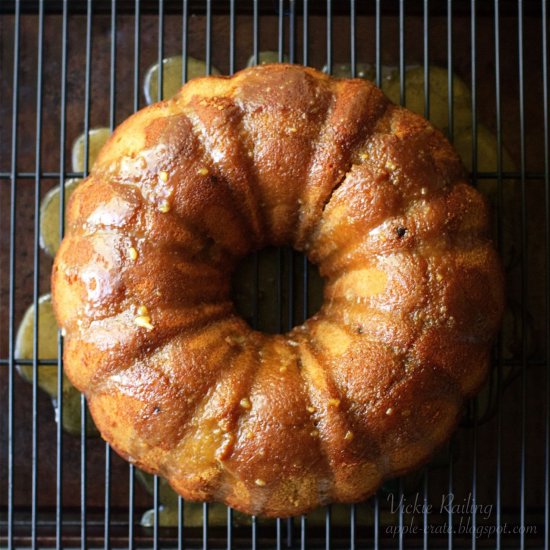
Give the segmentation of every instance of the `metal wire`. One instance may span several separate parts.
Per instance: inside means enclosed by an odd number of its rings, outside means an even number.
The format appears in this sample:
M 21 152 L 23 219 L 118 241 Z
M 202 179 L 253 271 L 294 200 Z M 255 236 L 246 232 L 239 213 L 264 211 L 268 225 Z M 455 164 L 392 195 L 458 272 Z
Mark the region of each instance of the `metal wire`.
M 295 42 L 296 13 L 296 0 L 290 0 L 289 28 L 289 63 L 296 63 Z
M 381 6 L 381 0 L 376 0 L 375 11 L 375 72 L 376 76 L 375 81 L 376 85 L 380 88 L 382 81 L 382 74 L 381 51 L 382 44 L 381 41 L 382 29 Z M 378 550 L 380 543 L 380 498 L 378 492 L 374 497 L 373 537 L 375 550 Z
M 400 105 L 406 105 L 406 77 L 405 66 L 406 62 L 405 55 L 405 0 L 399 0 L 399 71 L 400 93 Z
M 209 536 L 209 532 L 208 528 L 209 524 L 208 518 L 209 510 L 209 506 L 206 501 L 203 505 L 203 514 L 202 531 L 202 535 L 203 539 L 202 542 L 202 546 L 203 550 L 208 550 Z
M 493 180 L 497 178 L 498 174 L 496 171 L 477 171 L 477 180 L 484 180 L 488 179 Z M 526 182 L 530 180 L 543 180 L 545 175 L 544 172 L 534 171 L 529 171 L 524 174 Z M 503 171 L 500 175 L 503 180 L 516 180 L 521 178 L 521 172 L 517 171 Z M 30 172 L 18 172 L 15 174 L 17 179 L 24 183 L 24 180 L 33 180 L 36 178 L 36 174 L 35 170 Z M 42 179 L 59 179 L 61 176 L 60 172 L 54 171 L 44 171 L 39 174 Z M 68 171 L 64 171 L 64 178 L 81 178 L 85 177 L 84 172 Z M 11 172 L 0 172 L 0 180 L 5 179 L 7 180 L 11 178 Z
M 326 65 L 328 75 L 332 74 L 333 63 L 332 56 L 332 0 L 327 0 L 326 3 L 327 14 L 326 23 Z
M 546 289 L 550 289 L 550 149 L 548 82 L 548 38 L 547 5 L 546 0 L 541 0 L 542 16 L 542 67 L 543 101 L 544 141 L 545 226 L 546 242 L 546 267 L 545 281 Z M 549 549 L 550 543 L 550 367 L 550 314 L 550 292 L 547 291 L 545 308 L 546 320 L 545 328 L 546 332 L 546 363 L 547 367 L 545 381 L 545 450 L 544 489 L 544 547 Z
M 471 0 L 471 14 L 470 19 L 471 41 L 470 47 L 471 57 L 471 100 L 472 122 L 471 140 L 472 154 L 471 178 L 473 186 L 477 184 L 477 151 L 478 147 L 477 132 L 477 26 L 477 15 L 476 10 L 477 6 L 475 0 Z M 472 522 L 471 543 L 472 549 L 477 548 L 477 481 L 478 449 L 478 424 L 477 420 L 478 402 L 476 396 L 471 404 L 473 421 L 472 440 L 472 484 L 471 488 L 472 502 Z
M 303 36 L 302 34 L 303 42 L 303 64 L 307 66 L 309 63 L 309 7 L 308 0 L 303 0 Z
M 332 547 L 332 538 L 331 511 L 331 507 L 329 504 L 326 508 L 325 521 L 325 549 L 330 550 Z
M 253 60 L 255 66 L 259 63 L 259 5 L 258 0 L 254 0 L 253 5 Z
M 111 25 L 110 48 L 110 75 L 109 98 L 109 127 L 111 134 L 114 130 L 116 117 L 115 107 L 116 95 L 116 52 L 117 44 L 116 39 L 117 25 L 117 21 L 116 17 L 117 13 L 117 0 L 111 0 Z M 111 452 L 109 444 L 105 442 L 105 488 L 104 533 L 104 549 L 109 550 L 110 546 L 110 517 L 111 507 L 110 503 L 111 491 Z
M 399 102 L 403 107 L 406 103 L 406 74 L 405 67 L 406 63 L 405 54 L 405 0 L 399 0 L 399 17 L 398 21 L 399 39 Z M 399 550 L 403 550 L 405 543 L 405 531 L 404 527 L 405 523 L 403 506 L 399 506 L 398 515 L 398 523 L 399 527 L 398 540 L 398 544 Z M 400 477 L 398 484 L 398 496 L 399 502 L 404 502 L 405 497 L 403 483 L 403 479 Z
M 429 58 L 429 0 L 424 0 L 423 7 L 423 21 L 424 43 L 424 65 L 423 69 L 424 77 L 424 117 L 430 119 L 430 81 Z M 429 496 L 428 492 L 429 484 L 429 469 L 426 467 L 423 472 L 423 501 L 424 505 L 423 510 L 423 545 L 425 550 L 427 550 L 429 537 L 428 512 Z
M 178 496 L 178 541 L 177 545 L 179 550 L 183 550 L 184 546 L 184 519 L 185 521 L 184 512 L 184 499 L 180 496 Z M 227 535 L 228 545 L 228 549 L 230 549 L 232 545 L 232 535 L 230 527 L 231 524 L 229 518 L 232 509 L 228 508 L 228 531 Z
M 136 0 L 134 7 L 134 27 L 133 72 L 133 112 L 139 111 L 140 101 L 140 50 L 141 22 L 140 18 L 141 12 L 141 7 L 140 0 Z M 135 520 L 135 468 L 133 464 L 129 464 L 128 477 L 128 545 L 129 550 L 134 550 L 135 546 L 135 534 L 134 530 Z
M 448 80 L 447 84 L 448 90 L 448 139 L 452 142 L 454 138 L 454 90 L 453 67 L 453 0 L 448 0 L 447 5 L 447 70 Z
M 398 523 L 399 527 L 398 536 L 398 540 L 399 550 L 403 550 L 405 541 L 404 540 L 405 533 L 404 528 L 404 507 L 399 505 L 398 516 Z M 401 477 L 398 482 L 398 499 L 399 503 L 404 502 L 405 494 L 404 496 L 403 480 Z
M 31 542 L 33 550 L 37 548 L 37 524 L 38 466 L 39 455 L 38 450 L 38 368 L 37 363 L 39 352 L 39 310 L 38 306 L 40 274 L 39 251 L 40 227 L 40 198 L 41 181 L 39 176 L 41 169 L 42 118 L 43 72 L 44 7 L 42 2 L 39 7 L 37 66 L 36 123 L 35 140 L 35 172 L 36 170 L 34 205 L 35 214 L 33 268 L 34 273 L 33 282 L 33 304 L 35 313 L 33 327 L 33 365 L 32 388 L 32 490 L 32 512 Z
M 164 99 L 164 65 L 163 61 L 164 55 L 164 0 L 159 0 L 158 5 L 158 37 L 157 52 L 158 74 L 158 84 L 157 97 L 159 101 Z M 159 546 L 160 501 L 159 490 L 159 477 L 154 474 L 153 483 L 153 515 L 154 519 L 153 528 L 153 550 L 158 550 Z
M 523 0 L 518 0 L 518 50 L 519 108 L 520 142 L 521 201 L 521 235 L 522 251 L 521 274 L 521 309 L 522 327 L 527 327 L 527 286 L 528 282 L 527 215 L 527 202 L 525 176 L 526 170 L 525 129 L 524 67 L 523 9 Z M 525 548 L 525 516 L 526 512 L 525 493 L 526 467 L 526 454 L 525 450 L 526 438 L 526 396 L 527 388 L 526 381 L 527 359 L 527 340 L 523 337 L 521 354 L 522 358 L 521 385 L 521 425 L 520 474 L 520 546 L 522 550 Z
M 88 0 L 87 4 L 86 23 L 86 45 L 85 62 L 84 133 L 84 177 L 88 175 L 89 171 L 89 155 L 90 145 L 89 140 L 90 120 L 91 98 L 91 66 L 92 44 L 92 12 L 93 4 L 92 0 Z M 81 544 L 81 550 L 86 550 L 87 546 L 87 434 L 87 408 L 85 396 L 82 393 L 80 410 L 81 418 L 81 440 L 80 444 L 81 458 L 81 481 L 80 485 L 81 489 L 81 528 L 80 532 Z
M 63 494 L 62 490 L 63 484 L 63 371 L 62 367 L 63 347 L 63 338 L 59 329 L 58 334 L 57 385 L 57 410 L 56 443 L 56 550 L 61 550 L 63 543 L 62 539 L 63 533 L 62 527 L 63 517 Z M 59 153 L 60 159 L 59 165 L 60 169 L 60 176 L 59 181 L 60 189 L 59 224 L 60 238 L 64 237 L 65 205 L 65 162 L 67 102 L 67 67 L 68 45 L 68 0 L 64 0 L 63 7 L 62 36 L 61 81 L 60 103 L 60 149 Z
M 499 550 L 501 546 L 502 500 L 502 493 L 501 489 L 502 481 L 502 382 L 503 357 L 501 337 L 496 345 L 497 353 L 497 399 L 498 403 L 497 412 L 496 469 L 496 489 L 495 493 L 496 515 L 495 519 L 496 525 L 496 546 Z M 494 7 L 494 33 L 495 55 L 495 101 L 496 107 L 497 163 L 498 212 L 502 214 L 503 208 L 502 165 L 502 129 L 501 104 L 500 51 L 500 9 L 499 0 L 495 0 Z M 503 250 L 503 221 L 499 215 L 497 233 L 497 243 L 501 255 Z
M 15 10 L 14 33 L 13 84 L 12 115 L 11 167 L 10 182 L 10 236 L 9 269 L 9 299 L 8 308 L 9 312 L 8 325 L 9 364 L 8 377 L 8 506 L 7 516 L 8 541 L 8 549 L 13 548 L 14 504 L 14 320 L 15 274 L 15 248 L 16 214 L 16 186 L 18 139 L 19 77 L 20 20 L 20 4 L 17 4 Z

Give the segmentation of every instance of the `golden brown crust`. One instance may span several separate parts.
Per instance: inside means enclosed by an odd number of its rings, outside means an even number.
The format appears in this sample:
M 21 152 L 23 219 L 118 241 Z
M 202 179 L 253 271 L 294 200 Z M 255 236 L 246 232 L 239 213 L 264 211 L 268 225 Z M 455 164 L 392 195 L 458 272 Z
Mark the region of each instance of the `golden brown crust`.
M 155 104 L 133 115 L 119 127 L 102 151 L 89 179 L 72 195 L 68 213 L 68 230 L 55 261 L 52 276 L 53 301 L 58 321 L 66 331 L 65 370 L 75 385 L 86 394 L 95 421 L 103 436 L 119 453 L 147 471 L 165 476 L 184 498 L 222 501 L 244 512 L 282 517 L 306 512 L 323 503 L 359 501 L 373 493 L 384 479 L 420 466 L 447 439 L 456 424 L 464 399 L 478 390 L 488 370 L 490 345 L 503 311 L 503 280 L 497 256 L 488 238 L 488 212 L 480 194 L 466 183 L 461 162 L 443 135 L 422 118 L 392 104 L 368 81 L 333 79 L 310 68 L 280 64 L 247 69 L 232 77 L 199 78 L 184 86 L 174 99 Z M 239 258 L 268 244 L 284 243 L 305 251 L 326 279 L 325 302 L 319 313 L 287 334 L 270 336 L 255 332 L 233 313 L 228 276 Z

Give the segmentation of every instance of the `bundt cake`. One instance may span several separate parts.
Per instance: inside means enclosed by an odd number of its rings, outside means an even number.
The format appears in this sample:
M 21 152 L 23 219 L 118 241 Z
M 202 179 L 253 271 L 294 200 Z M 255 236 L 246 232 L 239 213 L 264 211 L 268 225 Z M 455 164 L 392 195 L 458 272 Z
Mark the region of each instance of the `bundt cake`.
M 145 470 L 163 476 L 186 499 L 220 501 L 249 514 L 291 516 L 330 502 L 353 502 L 370 496 L 384 480 L 420 466 L 448 439 L 459 418 L 464 399 L 477 392 L 488 371 L 491 344 L 503 310 L 503 279 L 497 255 L 490 241 L 487 209 L 480 194 L 467 183 L 461 162 L 448 141 L 423 118 L 393 104 L 370 82 L 357 79 L 334 79 L 311 68 L 280 64 L 246 69 L 233 76 L 193 79 L 173 98 L 141 110 L 121 124 L 103 148 L 89 176 L 70 197 L 67 232 L 53 265 L 52 286 L 54 309 L 65 339 L 64 364 L 70 380 L 86 395 L 94 419 L 104 438 L 125 458 Z M 318 313 L 286 334 L 270 335 L 253 330 L 235 312 L 230 295 L 230 276 L 238 259 L 265 246 L 286 244 L 304 252 L 325 277 L 324 304 Z

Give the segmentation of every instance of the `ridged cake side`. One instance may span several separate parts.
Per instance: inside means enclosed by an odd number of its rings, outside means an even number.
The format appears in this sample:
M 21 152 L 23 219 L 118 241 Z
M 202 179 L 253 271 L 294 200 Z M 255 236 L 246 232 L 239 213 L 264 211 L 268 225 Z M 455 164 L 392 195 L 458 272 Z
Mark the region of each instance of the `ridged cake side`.
M 445 138 L 422 118 L 391 104 L 369 81 L 332 79 L 314 70 L 290 65 L 274 65 L 247 69 L 230 78 L 218 77 L 193 80 L 173 99 L 147 107 L 121 124 L 101 153 L 90 177 L 75 191 L 69 205 L 67 234 L 56 257 L 52 277 L 53 301 L 60 326 L 65 330 L 65 372 L 85 395 L 100 433 L 119 453 L 149 472 L 163 474 L 184 498 L 219 500 L 248 513 L 276 516 L 298 515 L 326 502 L 353 502 L 371 495 L 383 480 L 421 465 L 448 438 L 457 421 L 464 398 L 475 394 L 487 373 L 490 345 L 502 313 L 502 273 L 488 234 L 487 209 L 480 195 L 465 182 L 461 162 Z M 235 315 L 230 298 L 229 277 L 237 259 L 268 244 L 286 243 L 306 252 L 326 279 L 324 306 L 318 314 L 286 335 L 269 336 L 254 331 Z

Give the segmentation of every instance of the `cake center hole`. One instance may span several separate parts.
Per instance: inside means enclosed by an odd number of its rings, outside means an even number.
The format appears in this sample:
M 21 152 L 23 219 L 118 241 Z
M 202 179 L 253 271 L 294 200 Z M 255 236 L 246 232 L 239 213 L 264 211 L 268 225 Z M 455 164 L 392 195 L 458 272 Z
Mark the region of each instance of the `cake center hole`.
M 323 299 L 323 281 L 316 266 L 308 261 L 305 255 L 287 247 L 269 247 L 246 257 L 238 264 L 232 278 L 232 298 L 238 313 L 255 329 L 268 333 L 285 333 L 295 326 L 301 324 L 320 309 Z

